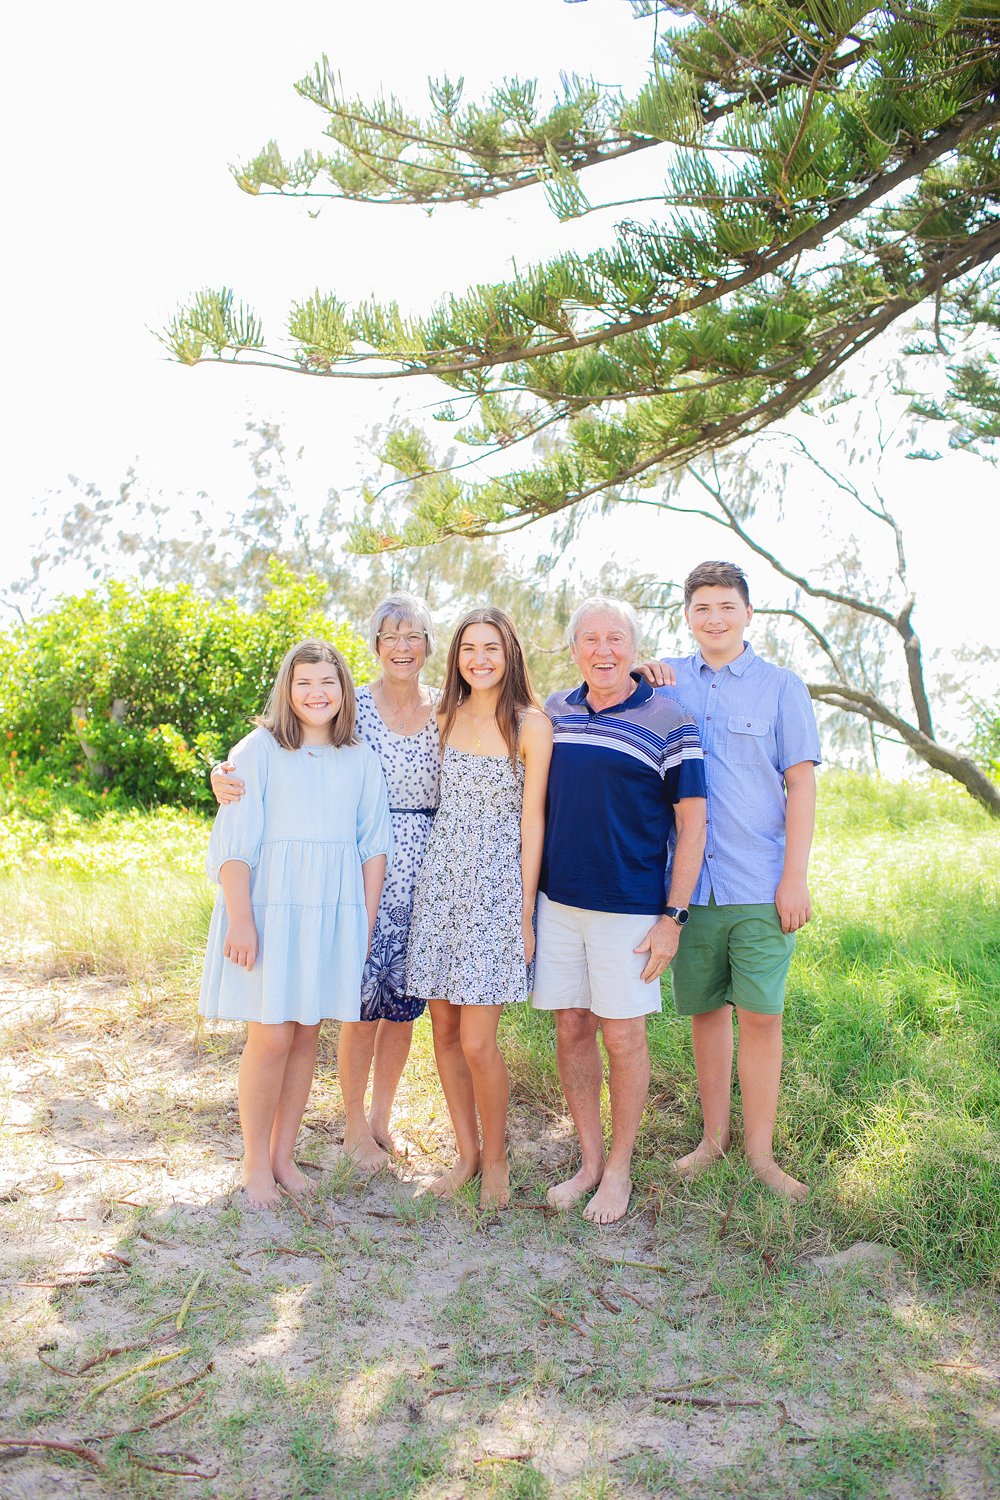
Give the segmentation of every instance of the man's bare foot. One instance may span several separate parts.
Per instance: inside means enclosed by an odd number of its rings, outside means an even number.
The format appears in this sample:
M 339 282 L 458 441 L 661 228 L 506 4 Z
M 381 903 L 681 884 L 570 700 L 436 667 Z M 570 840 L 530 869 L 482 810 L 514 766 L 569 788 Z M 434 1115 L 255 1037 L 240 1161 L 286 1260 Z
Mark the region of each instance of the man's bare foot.
M 802 1203 L 808 1196 L 809 1190 L 808 1186 L 785 1173 L 772 1158 L 764 1159 L 750 1160 L 751 1169 L 760 1182 L 776 1194 L 794 1203 Z
M 693 1180 L 725 1157 L 729 1142 L 717 1143 L 703 1138 L 695 1149 L 672 1163 L 672 1171 L 678 1176 L 687 1180 Z
M 582 1166 L 572 1177 L 549 1188 L 546 1195 L 548 1206 L 561 1211 L 568 1210 L 599 1185 L 603 1172 L 603 1162 L 597 1171 L 587 1170 Z
M 505 1157 L 494 1163 L 483 1162 L 481 1170 L 481 1180 L 479 1204 L 481 1209 L 506 1209 L 510 1202 L 509 1160 Z
M 372 1174 L 378 1172 L 388 1164 L 388 1154 L 369 1133 L 356 1136 L 345 1134 L 343 1146 L 345 1155 L 351 1158 L 353 1166 L 360 1171 Z
M 476 1177 L 479 1172 L 479 1158 L 465 1159 L 460 1157 L 454 1165 L 431 1182 L 424 1191 L 440 1199 L 449 1199 L 455 1195 L 462 1186 Z
M 301 1171 L 293 1160 L 286 1163 L 272 1162 L 272 1173 L 277 1184 L 293 1196 L 298 1197 L 311 1190 L 313 1186 L 313 1181 Z
M 626 1175 L 605 1169 L 600 1186 L 583 1211 L 583 1217 L 590 1222 L 600 1225 L 612 1224 L 624 1218 L 627 1212 L 632 1189 L 631 1179 Z
M 281 1198 L 276 1181 L 270 1171 L 264 1172 L 244 1173 L 243 1188 L 248 1207 L 254 1210 L 275 1208 Z

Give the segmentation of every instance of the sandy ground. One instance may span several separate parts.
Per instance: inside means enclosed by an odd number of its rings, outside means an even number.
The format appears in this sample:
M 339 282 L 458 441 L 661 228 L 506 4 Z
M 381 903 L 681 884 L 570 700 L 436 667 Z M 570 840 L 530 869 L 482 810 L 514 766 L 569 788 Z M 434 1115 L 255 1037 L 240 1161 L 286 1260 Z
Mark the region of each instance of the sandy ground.
M 303 1206 L 249 1214 L 240 1205 L 235 1087 L 238 1038 L 200 1033 L 182 1002 L 108 981 L 45 979 L 1 969 L 0 1295 L 5 1439 L 71 1443 L 78 1452 L 0 1446 L 0 1492 L 7 1497 L 188 1494 L 195 1496 L 543 1496 L 778 1495 L 987 1497 L 998 1483 L 998 1353 L 982 1298 L 932 1295 L 883 1246 L 833 1249 L 815 1235 L 777 1258 L 727 1246 L 724 1224 L 691 1194 L 637 1202 L 625 1224 L 604 1230 L 544 1210 L 544 1186 L 571 1161 L 569 1122 L 520 1102 L 511 1118 L 516 1204 L 506 1215 L 482 1216 L 471 1200 L 443 1206 L 417 1194 L 451 1149 L 445 1113 L 423 1050 L 401 1092 L 398 1123 L 411 1151 L 393 1172 L 362 1180 L 342 1158 L 336 1082 L 323 1074 L 306 1117 L 302 1152 L 315 1171 L 318 1192 Z

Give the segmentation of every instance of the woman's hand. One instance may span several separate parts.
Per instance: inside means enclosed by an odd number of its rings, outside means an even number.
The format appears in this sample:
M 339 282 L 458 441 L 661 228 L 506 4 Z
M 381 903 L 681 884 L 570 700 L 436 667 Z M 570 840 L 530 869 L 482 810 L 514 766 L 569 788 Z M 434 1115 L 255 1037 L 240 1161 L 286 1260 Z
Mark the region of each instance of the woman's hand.
M 235 767 L 229 760 L 219 765 L 213 767 L 210 778 L 212 790 L 218 802 L 222 805 L 238 802 L 245 792 L 245 783 L 234 775 Z
M 531 913 L 523 913 L 522 918 L 522 934 L 525 956 L 525 965 L 531 964 L 535 951 L 535 935 Z
M 225 957 L 239 966 L 249 970 L 253 969 L 258 951 L 258 935 L 251 913 L 230 922 L 223 950 Z
M 667 664 L 656 660 L 650 660 L 637 664 L 634 670 L 654 687 L 672 687 L 676 685 L 676 674 L 673 668 Z

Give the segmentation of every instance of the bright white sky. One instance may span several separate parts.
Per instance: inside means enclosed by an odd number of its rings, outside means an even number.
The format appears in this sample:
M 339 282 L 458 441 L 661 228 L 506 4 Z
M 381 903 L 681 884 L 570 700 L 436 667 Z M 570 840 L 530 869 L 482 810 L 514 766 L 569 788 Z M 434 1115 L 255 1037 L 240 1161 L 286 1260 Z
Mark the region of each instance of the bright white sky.
M 245 453 L 232 448 L 250 415 L 280 420 L 289 451 L 303 450 L 291 473 L 299 499 L 312 508 L 332 486 L 348 497 L 359 479 L 362 435 L 393 408 L 411 415 L 443 393 L 432 382 L 328 383 L 256 370 L 184 369 L 169 361 L 151 333 L 199 286 L 230 285 L 259 311 L 275 337 L 293 299 L 318 286 L 350 302 L 373 293 L 419 309 L 447 290 L 503 275 L 512 255 L 523 261 L 600 243 L 609 213 L 561 227 L 536 191 L 477 209 L 416 210 L 332 203 L 311 219 L 308 204 L 246 197 L 226 170 L 275 136 L 288 156 L 320 141 L 320 114 L 291 87 L 326 51 L 350 91 L 370 95 L 381 87 L 421 108 L 428 75 L 465 75 L 468 100 L 501 75 L 518 73 L 554 86 L 562 68 L 634 90 L 645 75 L 652 23 L 633 21 L 624 0 L 507 0 L 503 7 L 463 0 L 297 3 L 281 8 L 255 0 L 178 0 L 170 7 L 51 0 L 45 5 L 17 7 L 7 18 L 2 106 L 8 142 L 6 316 L 8 392 L 5 398 L 5 540 L 0 585 L 22 572 L 41 504 L 61 513 L 70 473 L 113 494 L 131 462 L 145 484 L 182 510 L 199 490 L 221 515 L 240 506 L 251 486 Z M 985 637 L 994 621 L 990 591 L 968 589 L 970 542 L 991 512 L 997 470 L 952 455 L 936 465 L 909 463 L 895 477 L 926 634 L 950 646 Z M 720 532 L 643 515 L 605 520 L 590 535 L 583 566 L 612 554 L 677 578 L 700 556 L 733 551 Z M 633 181 L 649 192 L 649 157 L 587 176 L 592 198 L 624 198 Z M 765 566 L 749 568 L 758 597 L 771 586 Z

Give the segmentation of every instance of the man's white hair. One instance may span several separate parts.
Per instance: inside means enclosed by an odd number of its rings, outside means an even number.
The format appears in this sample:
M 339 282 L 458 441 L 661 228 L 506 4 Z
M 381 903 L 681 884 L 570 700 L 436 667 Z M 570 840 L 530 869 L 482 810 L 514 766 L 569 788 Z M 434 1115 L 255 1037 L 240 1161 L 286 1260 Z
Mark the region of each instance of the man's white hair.
M 569 647 L 574 648 L 583 621 L 586 616 L 593 613 L 609 614 L 618 618 L 626 625 L 631 635 L 634 651 L 638 655 L 642 640 L 642 629 L 635 609 L 626 601 L 605 596 L 592 596 L 581 603 L 574 612 L 569 622 L 567 636 Z

